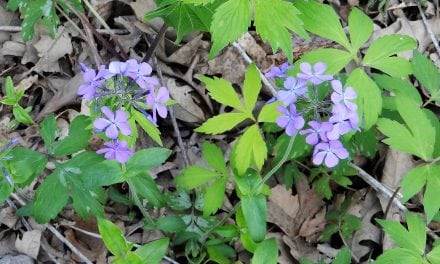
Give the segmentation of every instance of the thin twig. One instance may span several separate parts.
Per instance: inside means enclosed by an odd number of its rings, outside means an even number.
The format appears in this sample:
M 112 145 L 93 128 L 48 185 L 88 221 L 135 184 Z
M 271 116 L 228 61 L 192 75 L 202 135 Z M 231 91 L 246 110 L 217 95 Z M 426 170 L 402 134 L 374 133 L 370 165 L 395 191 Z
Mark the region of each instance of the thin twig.
M 130 32 L 124 29 L 111 29 L 111 31 L 110 32 L 106 29 L 97 29 L 95 28 L 96 31 L 101 34 L 107 34 L 114 33 L 112 34 L 122 35 L 127 34 Z M 3 32 L 9 32 L 14 33 L 23 31 L 21 26 L 16 26 L 0 25 L 0 31 Z M 61 8 L 60 10 L 58 6 L 56 6 L 57 10 L 70 22 L 74 25 L 75 29 L 79 29 L 77 25 L 75 24 L 74 23 L 70 17 L 64 15 L 66 14 Z
M 415 1 L 421 16 L 426 29 L 433 43 L 438 55 L 440 56 L 440 47 L 436 38 L 428 21 L 426 17 L 422 8 L 419 0 L 417 0 Z
M 257 69 L 263 82 L 268 89 L 269 89 L 273 96 L 276 96 L 277 92 L 276 90 L 264 75 L 258 67 L 257 68 Z M 250 64 L 254 62 L 252 60 L 248 55 L 243 49 L 237 42 L 233 42 L 232 44 L 243 58 L 246 59 L 244 60 Z
M 168 26 L 164 23 L 157 34 L 153 41 L 151 43 L 147 51 L 142 60 L 142 62 L 148 62 L 151 58 L 156 49 L 166 32 L 168 28 Z

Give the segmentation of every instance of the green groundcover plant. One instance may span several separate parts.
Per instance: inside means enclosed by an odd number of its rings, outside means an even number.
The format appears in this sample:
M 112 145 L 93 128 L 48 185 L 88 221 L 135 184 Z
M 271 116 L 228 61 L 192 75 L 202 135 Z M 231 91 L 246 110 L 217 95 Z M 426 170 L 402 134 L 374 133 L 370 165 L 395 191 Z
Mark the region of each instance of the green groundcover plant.
M 231 110 L 212 117 L 195 129 L 197 133 L 224 134 L 240 125 L 240 133 L 228 158 L 214 142 L 204 142 L 200 145 L 206 166 L 191 165 L 183 169 L 175 181 L 176 191 L 161 192 L 148 171 L 163 164 L 171 155 L 171 150 L 161 147 L 153 147 L 134 151 L 139 128 L 145 131 L 158 146 L 162 146 L 158 119 L 168 117 L 168 107 L 174 103 L 168 91 L 153 74 L 151 64 L 134 60 L 118 61 L 92 69 L 81 63 L 84 83 L 78 88 L 78 95 L 90 102 L 91 116 L 78 116 L 70 123 L 68 136 L 60 139 L 55 116 L 50 114 L 38 126 L 45 150 L 41 152 L 18 146 L 16 139 L 4 143 L 0 151 L 0 202 L 4 201 L 15 191 L 27 186 L 44 172 L 49 174 L 37 188 L 34 199 L 17 211 L 20 216 L 33 216 L 38 223 L 46 223 L 56 218 L 66 205 L 72 205 L 78 215 L 85 219 L 97 217 L 101 237 L 117 263 L 159 263 L 172 247 L 182 247 L 189 263 L 232 263 L 238 258 L 233 245 L 238 239 L 245 249 L 253 254 L 252 263 L 277 263 L 278 253 L 276 240 L 267 236 L 267 197 L 271 195 L 267 181 L 275 174 L 283 173 L 285 188 L 290 188 L 302 172 L 299 163 L 307 168 L 308 179 L 318 194 L 327 200 L 333 197 L 331 184 L 347 187 L 352 184 L 351 177 L 357 173 L 350 162 L 356 154 L 374 158 L 379 138 L 393 149 L 413 155 L 419 160 L 419 165 L 408 172 L 401 183 L 404 203 L 423 190 L 423 214 L 406 213 L 407 229 L 399 222 L 377 219 L 377 223 L 400 246 L 384 252 L 374 263 L 440 263 L 440 248 L 435 241 L 431 249 L 427 247 L 426 224 L 439 219 L 440 200 L 434 195 L 440 187 L 440 122 L 428 106 L 440 103 L 440 73 L 435 65 L 416 50 L 416 41 L 408 36 L 394 34 L 371 40 L 373 21 L 359 9 L 353 8 L 348 17 L 348 33 L 344 30 L 337 15 L 331 6 L 312 1 L 216 0 L 160 0 L 156 10 L 146 14 L 146 19 L 161 17 L 177 31 L 177 43 L 190 31 L 210 31 L 213 42 L 210 55 L 215 56 L 221 49 L 241 36 L 253 22 L 257 33 L 276 51 L 281 47 L 290 61 L 274 67 L 264 76 L 276 82 L 277 91 L 260 109 L 257 105 L 262 84 L 260 74 L 255 64 L 249 65 L 241 90 L 237 91 L 228 80 L 207 76 L 199 77 L 213 99 Z M 104 206 L 109 199 L 125 204 L 138 206 L 147 230 L 156 229 L 164 233 L 164 238 L 142 245 L 136 245 L 126 240 L 116 225 L 105 219 Z M 54 33 L 59 22 L 56 12 L 57 5 L 67 9 L 61 1 L 42 1 L 10 0 L 7 7 L 23 13 L 23 39 L 32 39 L 34 25 L 40 20 Z M 320 239 L 326 242 L 335 232 L 346 238 L 362 227 L 362 222 L 356 216 L 346 213 L 351 200 L 346 199 L 341 208 L 327 213 L 328 224 Z M 293 64 L 291 32 L 306 39 L 309 33 L 337 42 L 340 48 L 322 48 L 306 53 Z M 25 90 L 15 89 L 11 79 L 7 78 L 5 85 L 6 94 L 1 103 L 12 106 L 15 124 L 34 124 L 28 109 L 19 104 Z M 222 214 L 227 182 L 232 182 L 239 200 L 229 212 Z M 343 247 L 332 263 L 350 263 L 352 258 L 350 248 Z M 94 133 L 106 141 L 97 152 L 88 150 L 89 140 Z M 167 208 L 171 214 L 154 219 L 148 212 L 154 208 Z M 129 187 L 129 198 L 119 193 L 111 186 L 122 182 Z M 411 75 L 427 91 L 427 98 L 423 98 L 411 81 Z M 412 49 L 414 57 L 409 61 L 395 54 Z M 72 6 L 82 12 L 81 2 L 69 1 Z M 342 70 L 350 63 L 356 66 L 349 71 Z M 45 168 L 48 162 L 55 164 L 51 170 Z M 361 52 L 368 40 L 372 43 Z M 304 258 L 301 263 L 312 263 Z

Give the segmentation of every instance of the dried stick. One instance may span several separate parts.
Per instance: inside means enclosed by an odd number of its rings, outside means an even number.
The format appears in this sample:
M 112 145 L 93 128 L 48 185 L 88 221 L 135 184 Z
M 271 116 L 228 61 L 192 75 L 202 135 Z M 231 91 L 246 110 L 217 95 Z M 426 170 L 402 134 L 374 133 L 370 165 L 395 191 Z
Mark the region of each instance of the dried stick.
M 423 22 L 428 33 L 433 43 L 438 55 L 440 56 L 440 47 L 436 38 L 428 21 L 426 17 L 422 8 L 419 0 L 417 0 L 415 1 L 417 6 Z
M 0 25 L 0 31 L 5 32 L 9 32 L 14 33 L 23 31 L 21 26 L 16 26 Z M 109 33 L 118 34 L 125 34 L 129 33 L 127 30 L 123 29 L 111 29 L 111 31 L 110 32 L 106 29 L 97 29 L 95 28 L 96 31 L 101 34 L 111 34 Z M 70 22 L 71 22 L 74 27 L 79 31 L 80 31 L 80 34 L 84 36 L 81 32 L 82 31 L 68 16 L 65 16 L 65 12 L 57 6 L 56 5 L 57 10 Z
M 153 41 L 151 43 L 148 49 L 141 62 L 148 62 L 151 58 L 156 49 L 166 32 L 168 28 L 168 26 L 164 23 L 157 34 Z M 158 65 L 157 62 L 156 65 Z

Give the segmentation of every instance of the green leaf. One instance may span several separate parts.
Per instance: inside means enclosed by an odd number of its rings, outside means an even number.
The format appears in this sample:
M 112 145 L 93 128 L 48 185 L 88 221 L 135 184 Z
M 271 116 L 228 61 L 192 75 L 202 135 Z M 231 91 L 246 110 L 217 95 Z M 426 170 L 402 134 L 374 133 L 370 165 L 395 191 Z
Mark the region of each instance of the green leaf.
M 34 27 L 41 19 L 44 24 L 49 30 L 52 36 L 54 36 L 56 32 L 56 28 L 60 22 L 60 20 L 56 13 L 55 8 L 55 4 L 53 0 L 36 0 L 34 1 L 27 1 L 23 4 L 20 4 L 20 8 L 24 18 L 22 24 L 22 36 L 24 41 L 28 41 L 32 39 L 34 34 Z M 16 3 L 10 7 L 16 8 Z
M 213 117 L 209 119 L 196 129 L 194 131 L 201 133 L 212 134 L 220 134 L 230 130 L 240 123 L 247 119 L 250 116 L 246 113 L 224 113 L 226 114 L 221 114 Z
M 202 147 L 202 151 L 203 159 L 213 168 L 218 172 L 225 174 L 229 173 L 228 172 L 223 154 L 220 148 L 218 147 L 214 144 L 206 142 L 203 142 Z
M 379 130 L 389 138 L 382 141 L 398 150 L 415 155 L 425 160 L 431 159 L 434 149 L 434 145 L 436 132 L 434 127 L 427 115 L 426 110 L 422 110 L 413 100 L 406 97 L 396 97 L 396 106 L 399 113 L 405 122 L 405 126 L 393 120 L 381 118 L 378 123 Z
M 432 100 L 434 100 L 438 103 L 440 103 L 440 74 L 438 69 L 436 65 L 428 58 L 424 56 L 416 49 L 414 49 L 413 58 L 411 62 L 414 75 L 421 84 L 428 90 L 431 95 Z
M 85 219 L 89 219 L 93 216 L 104 217 L 104 209 L 102 204 L 95 198 L 98 195 L 94 191 L 88 188 L 85 188 L 79 184 L 71 184 L 74 182 L 71 182 L 70 186 L 73 204 L 75 211 L 81 218 Z
M 309 52 L 305 53 L 301 58 L 296 64 L 298 65 L 303 62 L 308 62 L 312 64 L 312 65 L 318 62 L 324 62 L 328 68 L 327 67 L 326 74 L 336 74 L 340 72 L 353 58 L 351 54 L 345 51 L 337 49 L 329 48 L 320 48 Z M 294 72 L 298 72 L 301 70 L 297 66 Z
M 245 108 L 241 102 L 237 94 L 229 81 L 220 78 L 214 77 L 213 79 L 203 76 L 199 78 L 205 84 L 211 98 L 220 103 L 234 108 L 241 111 L 241 112 L 245 112 Z
M 92 134 L 91 128 L 88 128 L 91 124 L 90 118 L 86 116 L 80 115 L 73 120 L 69 127 L 69 133 L 67 137 L 62 140 L 58 141 L 53 150 L 53 154 L 58 157 L 63 156 L 69 155 L 77 152 L 85 148 L 88 144 L 88 142 Z
M 427 175 L 435 173 L 438 170 L 437 165 L 425 165 L 427 166 L 416 167 L 407 172 L 404 177 L 401 183 L 402 193 L 403 197 L 402 198 L 402 203 L 407 201 L 421 190 L 426 183 Z
M 440 263 L 440 246 L 438 245 L 437 245 L 427 254 L 427 258 L 431 264 L 433 264 Z
M 260 112 L 258 116 L 258 122 L 264 122 L 275 123 L 278 116 L 280 116 L 280 112 L 277 110 L 277 106 L 281 105 L 281 102 L 279 101 L 275 101 L 275 102 L 267 104 L 264 105 Z
M 120 229 L 114 224 L 108 220 L 102 218 L 98 218 L 98 228 L 104 242 L 106 246 L 111 253 L 117 257 L 121 257 L 125 255 L 129 250 L 129 248 L 123 235 Z
M 164 203 L 164 199 L 163 195 L 158 188 L 156 184 L 148 173 L 144 172 L 138 172 L 136 175 L 129 178 L 127 180 L 132 190 L 148 200 L 153 206 L 158 207 L 162 207 Z
M 30 116 L 28 112 L 19 105 L 15 105 L 13 108 L 13 114 L 16 119 L 21 123 L 26 124 L 34 124 L 34 122 L 32 118 Z
M 224 200 L 226 187 L 227 177 L 222 177 L 206 188 L 205 195 L 204 194 L 203 213 L 205 217 L 206 217 L 216 212 L 222 205 Z
M 138 248 L 135 252 L 141 259 L 144 263 L 159 264 L 162 259 L 165 255 L 168 248 L 169 242 L 169 238 L 163 238 L 148 243 Z
M 295 7 L 292 3 L 282 0 L 273 0 L 269 1 L 263 0 L 253 0 L 255 10 L 254 17 L 254 23 L 256 27 L 256 30 L 263 40 L 269 42 L 274 52 L 280 48 L 284 51 L 289 61 L 293 61 L 293 56 L 291 34 L 289 30 L 296 33 L 303 38 L 308 39 L 308 36 L 303 27 L 303 23 L 299 17 L 300 12 Z
M 332 193 L 329 183 L 330 185 L 330 177 L 326 176 L 323 176 L 318 179 L 315 184 L 315 190 L 318 195 L 322 196 L 326 199 L 331 199 L 332 195 Z
M 348 20 L 350 37 L 352 48 L 352 54 L 357 56 L 357 52 L 367 41 L 370 37 L 373 31 L 373 21 L 359 9 L 353 7 L 349 15 Z
M 340 44 L 348 50 L 352 49 L 347 37 L 343 29 L 339 20 L 339 17 L 331 5 L 324 4 L 318 3 L 312 0 L 310 1 L 295 1 L 295 5 L 301 13 L 300 18 L 304 23 L 305 29 L 315 34 L 320 36 L 334 41 Z M 325 19 L 325 23 L 323 23 L 323 19 Z
M 7 98 L 12 99 L 16 102 L 17 101 L 16 96 L 15 88 L 14 87 L 13 82 L 10 76 L 9 75 L 6 79 L 5 84 L 5 89 Z
M 150 148 L 141 150 L 136 152 L 129 160 L 126 165 L 127 171 L 129 172 L 142 171 L 146 171 L 159 166 L 163 164 L 168 158 L 171 154 L 171 150 L 164 148 L 159 148 L 153 147 L 155 148 Z
M 34 200 L 32 210 L 32 214 L 38 223 L 46 223 L 50 221 L 48 220 L 54 219 L 67 203 L 68 199 L 68 191 L 66 183 L 61 181 L 61 173 L 59 169 L 57 169 L 44 180 L 42 184 L 38 188 Z
M 254 242 L 251 236 L 244 216 L 243 211 L 241 205 L 237 210 L 236 215 L 236 222 L 239 228 L 240 234 L 240 241 L 243 245 L 244 248 L 250 252 L 254 252 L 258 244 Z
M 107 160 L 97 163 L 92 166 L 86 167 L 82 170 L 81 177 L 81 181 L 84 185 L 86 187 L 90 189 L 103 186 L 109 186 L 113 184 L 122 182 L 124 180 L 123 178 L 120 164 L 114 160 Z
M 212 34 L 212 39 L 213 43 L 209 54 L 209 58 L 213 58 L 217 53 L 227 45 L 241 37 L 246 32 L 251 23 L 251 17 L 252 13 L 250 1 L 248 0 L 229 0 L 220 5 L 215 11 L 211 25 L 210 30 Z
M 405 58 L 397 57 L 386 57 L 381 60 L 374 68 L 381 70 L 381 71 L 394 77 L 404 78 L 405 77 L 412 73 L 412 69 L 411 65 Z
M 238 176 L 235 177 L 235 182 L 240 193 L 244 195 L 250 195 L 257 194 L 261 193 L 262 187 L 262 180 L 260 174 L 256 171 L 252 169 L 248 169 L 244 175 Z
M 352 72 L 347 80 L 346 86 L 350 86 L 354 88 L 358 95 L 358 97 L 356 101 L 358 105 L 358 112 L 360 117 L 361 123 L 366 131 L 369 129 L 375 124 L 380 113 L 382 109 L 382 100 L 381 91 L 374 81 L 361 69 L 357 68 Z
M 208 182 L 220 176 L 219 173 L 210 170 L 202 167 L 197 166 L 193 165 L 195 166 L 190 166 L 185 168 L 182 172 L 181 176 L 179 176 L 176 180 L 177 187 L 178 186 L 180 186 L 186 189 L 193 189 L 207 183 Z
M 163 146 L 160 136 L 160 132 L 158 128 L 150 121 L 145 117 L 145 115 L 138 111 L 134 110 L 131 111 L 131 112 L 133 116 L 136 121 L 147 134 L 157 143 L 161 146 Z
M 346 247 L 344 246 L 337 254 L 335 258 L 332 263 L 333 264 L 350 264 L 351 262 L 351 254 L 350 250 Z
M 243 86 L 243 94 L 245 105 L 247 112 L 251 117 L 252 115 L 252 110 L 254 109 L 256 101 L 257 101 L 258 95 L 261 89 L 261 81 L 259 72 L 255 64 L 253 62 L 249 67 L 245 75 L 245 78 Z
M 424 223 L 421 217 L 415 214 L 411 213 L 406 213 L 406 218 L 408 227 L 407 231 L 398 221 L 389 221 L 385 220 L 377 219 L 378 223 L 382 226 L 384 230 L 397 244 L 403 248 L 413 251 L 420 255 L 424 254 L 426 243 L 426 228 Z
M 159 5 L 157 9 L 150 12 L 145 15 L 144 19 L 149 20 L 158 17 L 162 17 L 167 24 L 175 28 L 177 35 L 176 41 L 178 44 L 186 33 L 202 30 L 203 31 L 208 31 L 210 27 L 213 14 L 219 3 L 219 0 L 211 4 L 203 5 L 186 4 L 180 1 L 174 0 L 169 1 L 162 1 Z
M 342 220 L 343 222 L 340 229 L 343 236 L 347 237 L 351 237 L 355 231 L 360 230 L 362 227 L 362 222 L 359 218 L 355 216 L 350 214 L 345 214 Z
M 394 94 L 398 97 L 404 96 L 415 101 L 419 105 L 423 104 L 419 91 L 407 80 L 401 78 L 391 77 L 384 74 L 372 74 L 373 78 L 378 85 L 382 88 Z
M 440 165 L 432 165 L 426 175 L 426 188 L 423 199 L 423 203 L 426 216 L 428 222 L 431 222 L 434 217 L 438 212 L 440 208 L 440 202 L 438 198 L 438 191 L 440 188 Z
M 172 216 L 168 216 L 162 217 L 157 221 L 156 226 L 159 230 L 164 231 L 162 232 L 176 233 L 184 231 L 187 226 L 180 216 L 174 215 L 170 215 Z
M 13 191 L 13 186 L 10 185 L 6 180 L 6 176 L 4 175 L 4 171 L 0 169 L 0 203 L 2 203 L 7 200 L 7 199 Z
M 401 70 L 392 68 L 394 67 L 403 67 L 402 72 L 411 71 L 411 65 L 405 60 L 393 58 L 388 57 L 394 55 L 397 53 L 408 50 L 412 49 L 416 46 L 416 42 L 413 38 L 409 37 L 410 36 L 394 34 L 381 37 L 376 40 L 372 43 L 367 51 L 363 60 L 363 65 L 381 70 L 391 75 L 391 74 Z M 385 70 L 388 70 L 392 72 L 386 72 Z M 396 77 L 401 77 L 397 75 Z
M 40 134 L 42 138 L 49 153 L 51 153 L 52 147 L 53 144 L 57 135 L 57 125 L 54 114 L 50 114 L 41 122 L 40 127 Z
M 277 263 L 278 255 L 278 249 L 277 244 L 275 238 L 271 238 L 263 241 L 264 242 L 259 243 L 254 253 L 251 263 L 254 264 L 275 264 Z
M 395 249 L 390 249 L 386 251 L 376 259 L 375 264 L 388 264 L 403 263 L 422 264 L 426 263 L 422 257 L 416 253 L 414 251 L 403 248 L 393 248 Z
M 258 242 L 263 241 L 265 237 L 266 233 L 266 221 L 267 215 L 266 198 L 263 194 L 259 194 L 255 196 L 241 196 L 241 205 L 246 223 L 249 229 L 250 236 L 251 236 L 253 241 Z
M 255 164 L 260 171 L 262 167 L 267 156 L 267 147 L 265 142 L 257 125 L 254 124 L 248 128 L 236 144 L 232 153 L 232 158 L 233 167 L 237 169 L 238 176 L 244 174 L 246 170 L 250 167 L 251 163 Z
M 27 185 L 37 177 L 44 169 L 47 163 L 47 157 L 40 153 L 27 148 L 21 147 L 16 147 L 9 152 L 9 155 L 12 156 L 12 159 L 8 161 L 8 170 L 14 182 L 19 185 Z

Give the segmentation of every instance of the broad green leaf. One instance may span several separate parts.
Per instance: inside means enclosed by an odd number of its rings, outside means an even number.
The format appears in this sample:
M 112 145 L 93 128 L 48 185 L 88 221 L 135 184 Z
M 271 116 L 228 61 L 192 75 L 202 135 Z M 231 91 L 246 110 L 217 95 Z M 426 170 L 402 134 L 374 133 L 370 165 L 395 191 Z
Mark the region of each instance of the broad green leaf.
M 326 176 L 322 176 L 324 177 L 320 177 L 315 183 L 315 187 L 314 189 L 317 194 L 325 198 L 326 199 L 331 199 L 332 195 L 332 192 L 330 186 L 330 177 Z
M 221 150 L 221 149 L 214 144 L 213 143 L 209 143 L 205 141 L 202 145 L 202 151 L 203 159 L 213 168 L 218 172 L 225 174 L 229 173 L 228 172 L 226 165 L 225 159 Z
M 102 218 L 98 218 L 98 226 L 99 232 L 105 244 L 108 249 L 114 256 L 119 257 L 123 256 L 130 250 L 123 235 L 120 229 L 114 224 L 108 220 Z
M 346 247 L 345 246 L 341 249 L 340 249 L 338 253 L 332 263 L 333 264 L 350 264 L 351 262 L 351 254 L 350 250 Z
M 226 263 L 224 264 L 232 262 L 224 255 L 224 252 L 221 252 L 218 247 L 217 245 L 212 245 L 214 246 L 208 245 L 206 247 L 209 257 L 210 260 L 216 263 L 220 263 L 221 264 Z M 220 244 L 223 245 L 225 244 Z
M 438 69 L 436 65 L 428 58 L 423 55 L 416 49 L 414 49 L 413 58 L 411 62 L 414 75 L 421 84 L 428 90 L 431 95 L 432 100 L 434 100 L 439 104 L 440 96 L 440 74 Z
M 14 182 L 19 185 L 26 185 L 35 179 L 35 177 L 39 176 L 45 167 L 47 163 L 47 157 L 40 153 L 27 148 L 21 147 L 16 147 L 9 152 L 9 155 L 12 156 L 12 159 L 8 161 L 8 170 Z
M 404 96 L 415 101 L 419 106 L 423 103 L 419 92 L 409 81 L 400 78 L 392 77 L 382 74 L 372 74 L 373 78 L 378 85 L 382 88 L 396 95 L 396 97 Z
M 247 113 L 224 113 L 226 114 L 221 114 L 213 117 L 209 119 L 196 129 L 194 131 L 201 133 L 212 134 L 220 134 L 230 130 L 240 123 L 250 117 Z
M 295 1 L 295 5 L 301 13 L 300 18 L 304 23 L 304 28 L 309 31 L 315 34 L 320 36 L 334 41 L 340 44 L 348 50 L 351 50 L 351 46 L 339 20 L 339 17 L 331 5 L 323 4 L 317 2 L 313 0 L 308 1 Z
M 26 124 L 34 124 L 34 122 L 27 111 L 19 105 L 17 105 L 13 107 L 13 114 L 16 119 L 21 123 Z
M 365 130 L 369 129 L 375 124 L 380 113 L 382 109 L 382 100 L 381 91 L 374 81 L 361 69 L 357 68 L 351 73 L 346 82 L 346 86 L 350 86 L 354 88 L 358 95 L 358 97 L 356 101 L 358 105 L 358 113 L 360 117 L 361 124 Z
M 222 49 L 227 45 L 241 37 L 246 32 L 251 23 L 251 14 L 252 16 L 251 4 L 249 0 L 228 0 L 218 7 L 215 11 L 211 25 L 210 30 L 212 34 L 212 40 L 213 42 L 209 56 L 211 59 Z
M 144 263 L 159 264 L 162 259 L 165 255 L 168 248 L 169 242 L 169 238 L 163 238 L 148 243 L 143 245 L 136 250 L 135 253 L 140 257 L 143 262 Z
M 410 62 L 405 59 L 406 58 L 396 57 L 385 57 L 378 61 L 372 67 L 377 69 L 391 76 L 396 77 L 402 78 L 407 76 L 412 73 L 412 68 Z
M 235 217 L 236 217 L 236 222 L 239 228 L 240 234 L 240 241 L 243 245 L 244 248 L 250 252 L 254 252 L 257 246 L 257 243 L 253 241 L 253 240 L 249 232 L 249 229 L 246 222 L 241 205 L 237 210 Z
M 367 51 L 363 60 L 363 65 L 381 70 L 381 68 L 387 69 L 391 70 L 393 63 L 390 64 L 390 61 L 388 57 L 400 52 L 405 51 L 412 49 L 416 46 L 416 42 L 413 38 L 409 37 L 410 36 L 394 34 L 381 37 L 376 40 L 372 43 Z M 408 65 L 401 60 L 394 60 L 398 63 L 393 65 L 396 67 L 405 67 L 405 69 L 408 69 Z
M 422 257 L 416 253 L 414 251 L 403 248 L 393 248 L 395 249 L 390 249 L 386 251 L 376 259 L 375 264 L 392 264 L 399 263 L 424 264 L 426 263 Z
M 57 169 L 44 180 L 42 184 L 38 188 L 34 200 L 32 208 L 32 214 L 38 223 L 46 223 L 55 218 L 58 214 L 63 208 L 66 204 L 68 200 L 68 189 L 66 183 L 61 181 L 60 176 L 60 170 Z
M 5 84 L 5 89 L 7 98 L 12 99 L 15 101 L 16 101 L 16 94 L 12 79 L 9 75 L 6 79 Z
M 161 1 L 157 9 L 150 12 L 145 15 L 144 19 L 149 20 L 158 17 L 162 17 L 167 24 L 175 28 L 177 35 L 176 41 L 178 44 L 186 33 L 202 30 L 200 31 L 208 31 L 210 27 L 213 14 L 215 10 L 220 2 L 216 0 L 213 4 L 201 5 L 188 4 L 175 0 L 169 1 Z
M 192 166 L 186 167 L 182 172 L 181 177 L 180 175 L 177 179 L 176 177 L 176 182 L 177 186 L 180 186 L 186 189 L 192 189 L 200 186 L 207 183 L 208 182 L 219 177 L 219 173 L 205 168 L 194 165 Z
M 403 227 L 399 222 L 395 221 L 389 221 L 385 220 L 377 219 L 378 223 L 382 226 L 385 232 L 401 247 L 412 251 L 418 253 L 416 254 L 422 255 L 424 252 L 426 244 L 426 232 L 425 225 L 421 217 L 416 215 L 412 213 L 407 213 L 406 218 L 408 226 L 408 230 Z
M 340 229 L 343 236 L 347 237 L 351 237 L 355 231 L 359 230 L 362 228 L 362 224 L 361 220 L 357 217 L 353 215 L 349 214 L 345 214 L 342 220 L 343 222 Z
M 156 226 L 159 230 L 166 232 L 173 233 L 181 232 L 184 231 L 187 226 L 180 216 L 174 215 L 170 215 L 172 216 L 168 216 L 162 217 L 157 221 Z
M 214 77 L 213 79 L 203 76 L 198 78 L 205 84 L 211 98 L 220 103 L 234 108 L 243 112 L 246 111 L 238 96 L 234 89 L 229 81 L 220 78 Z
M 90 189 L 103 186 L 109 186 L 113 184 L 122 182 L 123 180 L 122 174 L 121 167 L 119 163 L 113 160 L 106 160 L 101 162 L 97 163 L 82 170 L 81 177 L 81 181 L 84 185 L 86 187 Z
M 70 188 L 74 207 L 76 212 L 81 218 L 85 219 L 89 219 L 93 216 L 104 217 L 104 212 L 103 205 L 95 198 L 97 195 L 92 189 L 86 188 L 80 185 L 76 184 L 70 184 Z
M 136 152 L 129 160 L 126 165 L 127 170 L 128 172 L 139 171 L 146 171 L 159 166 L 163 164 L 168 158 L 171 154 L 171 150 L 164 148 L 160 148 L 154 147 L 152 148 L 144 149 Z
M 185 3 L 190 4 L 201 5 L 205 5 L 213 2 L 216 0 L 180 0 L 184 2 Z
M 279 101 L 275 101 L 275 102 L 264 105 L 260 112 L 258 116 L 258 122 L 264 122 L 275 123 L 278 116 L 280 116 L 280 112 L 277 110 L 277 106 L 278 106 L 282 103 Z
M 373 31 L 373 21 L 359 9 L 353 7 L 349 15 L 348 20 L 350 37 L 352 48 L 352 54 L 356 56 L 358 51 L 367 41 L 370 37 Z
M 274 52 L 280 48 L 283 50 L 289 61 L 293 61 L 293 56 L 291 34 L 289 30 L 294 32 L 303 38 L 308 39 L 308 36 L 303 27 L 303 23 L 299 17 L 300 12 L 295 7 L 292 3 L 282 0 L 273 0 L 269 1 L 263 0 L 253 0 L 255 10 L 254 13 L 254 23 L 256 27 L 256 30 L 263 40 L 269 42 Z
M 258 242 L 263 241 L 266 235 L 266 223 L 267 215 L 266 198 L 263 194 L 259 194 L 255 196 L 241 196 L 241 205 L 246 223 L 249 229 L 250 236 L 251 236 L 253 241 Z
M 131 251 L 126 251 L 128 252 L 124 255 L 120 257 L 115 257 L 112 261 L 112 263 L 117 264 L 129 264 L 127 263 L 134 264 L 143 264 L 142 260 L 141 259 L 138 255 Z
M 277 244 L 275 238 L 270 238 L 265 240 L 258 244 L 257 248 L 256 248 L 252 259 L 251 264 L 277 264 L 278 256 L 278 249 Z
M 431 264 L 433 264 L 440 263 L 440 245 L 436 245 L 427 255 L 427 258 Z
M 164 199 L 163 195 L 158 188 L 156 184 L 148 173 L 144 172 L 145 173 L 139 172 L 134 176 L 127 179 L 131 189 L 135 192 L 139 194 L 143 197 L 148 200 L 149 203 L 156 207 L 162 207 L 164 203 Z
M 222 177 L 216 181 L 206 188 L 204 198 L 203 208 L 203 212 L 204 216 L 208 216 L 216 212 L 222 205 L 224 201 L 227 178 L 228 177 Z
M 13 191 L 13 186 L 10 185 L 6 180 L 6 176 L 4 175 L 4 171 L 0 169 L 0 203 L 3 203 L 10 195 Z
M 301 58 L 296 64 L 298 65 L 303 62 L 308 62 L 312 64 L 319 62 L 324 62 L 328 67 L 326 71 L 327 74 L 336 74 L 340 72 L 353 58 L 351 54 L 345 51 L 337 49 L 329 48 L 321 48 L 305 53 Z M 297 66 L 294 72 L 298 72 L 301 70 Z
M 69 127 L 69 133 L 67 137 L 57 142 L 53 150 L 53 153 L 56 157 L 69 155 L 77 152 L 85 148 L 88 144 L 89 139 L 92 135 L 91 129 L 89 128 L 91 123 L 90 118 L 82 115 L 75 118 L 72 122 Z
M 52 147 L 53 144 L 57 135 L 57 125 L 54 114 L 50 114 L 41 122 L 40 127 L 40 134 L 42 138 L 49 153 L 51 153 Z
M 436 133 L 435 128 L 428 117 L 426 112 L 424 112 L 429 110 L 422 110 L 413 100 L 406 97 L 396 97 L 396 106 L 399 113 L 405 122 L 406 126 L 403 125 L 395 121 L 388 119 L 379 119 L 378 126 L 379 130 L 388 137 L 388 138 L 383 141 L 394 148 L 417 156 L 425 160 L 431 159 L 434 149 L 434 145 Z
M 261 177 L 258 172 L 252 169 L 248 169 L 244 175 L 238 176 L 235 177 L 235 182 L 237 187 L 241 194 L 246 195 L 260 194 L 262 189 L 262 181 Z
M 246 109 L 248 114 L 251 115 L 258 97 L 258 95 L 261 89 L 261 81 L 259 72 L 255 64 L 253 62 L 249 67 L 245 75 L 245 78 L 243 86 L 243 95 Z
M 251 163 L 256 165 L 256 166 L 260 171 L 267 156 L 267 147 L 265 142 L 257 125 L 254 124 L 248 128 L 236 144 L 232 153 L 232 158 L 233 167 L 237 169 L 238 176 L 244 174 L 251 165 Z
M 428 223 L 431 222 L 434 217 L 438 212 L 440 208 L 440 201 L 438 198 L 438 192 L 440 188 L 440 165 L 432 165 L 426 175 L 426 188 L 423 199 L 423 203 L 426 216 Z M 425 165 L 428 166 L 430 165 Z
M 145 115 L 138 111 L 135 110 L 131 111 L 131 112 L 133 116 L 136 121 L 147 134 L 157 143 L 161 146 L 163 145 L 161 140 L 160 135 L 161 134 L 158 128 L 150 121 L 145 117 Z
M 404 177 L 401 183 L 402 191 L 403 199 L 402 197 L 402 202 L 406 202 L 412 197 L 420 191 L 425 184 L 427 179 L 427 174 L 432 174 L 437 172 L 437 165 L 426 165 L 424 166 L 416 167 L 407 172 Z

